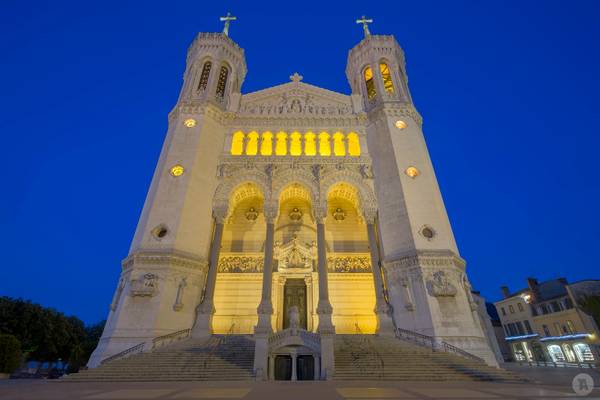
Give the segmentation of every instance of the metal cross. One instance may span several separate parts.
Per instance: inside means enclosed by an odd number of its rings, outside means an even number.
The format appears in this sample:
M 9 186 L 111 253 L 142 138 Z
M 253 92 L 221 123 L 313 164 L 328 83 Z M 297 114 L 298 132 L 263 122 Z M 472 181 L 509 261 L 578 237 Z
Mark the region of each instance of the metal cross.
M 229 11 L 225 17 L 220 17 L 220 21 L 225 22 L 223 30 L 223 33 L 226 35 L 224 36 L 228 36 L 230 21 L 234 21 L 238 18 L 234 16 L 231 16 L 230 12 Z
M 368 27 L 368 24 L 373 22 L 373 20 L 371 19 L 367 19 L 363 14 L 362 19 L 356 21 L 357 24 L 362 24 L 363 26 L 363 27 L 365 38 L 371 35 L 370 34 Z

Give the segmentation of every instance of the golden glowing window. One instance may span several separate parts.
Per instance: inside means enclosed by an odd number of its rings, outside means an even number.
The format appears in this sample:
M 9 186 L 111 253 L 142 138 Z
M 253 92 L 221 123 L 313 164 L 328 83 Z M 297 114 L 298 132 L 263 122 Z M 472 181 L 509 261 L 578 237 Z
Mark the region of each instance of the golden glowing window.
M 246 151 L 246 155 L 256 155 L 258 152 L 258 133 L 256 132 L 250 132 L 247 136 Z
M 176 165 L 174 165 L 170 170 L 170 174 L 175 177 L 179 177 L 179 176 L 183 175 L 184 171 L 184 167 L 178 164 Z
M 226 66 L 221 66 L 216 91 L 216 95 L 219 97 L 224 97 L 227 83 L 228 75 L 229 72 Z
M 334 143 L 334 152 L 335 156 L 345 156 L 346 152 L 344 140 L 344 135 L 340 132 L 338 132 L 333 135 Z
M 239 131 L 235 133 L 234 134 L 232 139 L 231 150 L 231 154 L 234 155 L 239 155 L 243 154 L 244 140 L 244 136 L 243 132 Z
M 310 156 L 315 156 L 317 152 L 316 149 L 316 142 L 315 140 L 316 136 L 315 134 L 311 132 L 307 132 L 304 136 L 304 154 Z
M 261 143 L 260 150 L 261 155 L 265 156 L 269 156 L 272 155 L 273 150 L 273 146 L 272 142 L 273 138 L 273 134 L 272 133 L 267 131 L 262 134 L 262 139 Z
M 184 125 L 189 128 L 191 128 L 195 126 L 196 124 L 196 120 L 191 118 L 190 119 L 186 119 L 184 122 Z
M 287 153 L 287 134 L 284 132 L 278 132 L 276 136 L 276 147 L 275 151 L 276 155 L 286 155 Z
M 331 149 L 329 140 L 330 136 L 327 132 L 321 132 L 319 135 L 319 154 L 322 156 L 330 156 L 331 154 Z
M 406 175 L 412 178 L 415 178 L 420 175 L 420 171 L 415 167 L 413 166 L 409 166 L 405 171 Z
M 373 73 L 371 67 L 366 67 L 364 71 L 364 78 L 366 86 L 367 92 L 367 96 L 369 100 L 373 99 L 376 95 L 375 82 L 374 84 Z
M 358 135 L 352 132 L 347 135 L 348 153 L 351 156 L 360 156 L 360 145 Z
M 382 62 L 381 64 L 380 62 L 380 71 L 382 76 L 384 88 L 386 92 L 390 93 L 394 93 L 394 88 L 392 79 L 390 71 L 388 66 L 386 63 Z
M 397 120 L 395 123 L 396 128 L 400 129 L 401 130 L 407 128 L 407 123 L 401 120 Z
M 212 64 L 209 60 L 204 65 L 201 74 L 198 87 L 197 90 L 205 90 L 208 83 L 208 79 L 209 77 Z
M 301 137 L 300 133 L 298 132 L 293 132 L 290 136 L 290 155 L 294 156 L 298 156 L 302 154 Z

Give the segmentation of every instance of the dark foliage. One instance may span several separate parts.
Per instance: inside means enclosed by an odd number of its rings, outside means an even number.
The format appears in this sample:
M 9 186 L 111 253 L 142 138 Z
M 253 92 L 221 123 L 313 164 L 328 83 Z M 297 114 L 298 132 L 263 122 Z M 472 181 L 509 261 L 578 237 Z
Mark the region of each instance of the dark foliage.
M 17 338 L 12 335 L 0 334 L 0 373 L 11 373 L 15 371 L 20 365 L 21 361 L 21 344 Z
M 0 297 L 0 334 L 9 334 L 15 336 L 21 343 L 21 349 L 26 355 L 27 359 L 42 361 L 68 360 L 72 370 L 76 370 L 87 361 L 98 341 L 105 322 L 86 327 L 82 321 L 76 317 L 68 317 L 52 308 L 48 308 L 20 299 L 14 299 L 7 297 Z

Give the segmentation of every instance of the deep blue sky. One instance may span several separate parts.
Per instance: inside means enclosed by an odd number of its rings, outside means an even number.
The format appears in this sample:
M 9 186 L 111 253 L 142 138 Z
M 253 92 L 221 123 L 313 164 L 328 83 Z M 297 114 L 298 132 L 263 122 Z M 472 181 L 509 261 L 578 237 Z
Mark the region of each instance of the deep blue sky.
M 499 298 L 499 286 L 523 287 L 529 274 L 544 280 L 564 275 L 570 280 L 600 277 L 596 252 L 600 235 L 599 223 L 600 185 L 598 177 L 600 66 L 600 1 L 454 1 L 338 2 L 279 2 L 262 6 L 252 2 L 193 2 L 42 2 L 4 1 L 0 15 L 0 113 L 2 194 L 0 198 L 0 238 L 2 253 L 0 295 L 21 296 L 93 322 L 104 318 L 136 225 L 166 131 L 167 115 L 178 97 L 187 47 L 197 32 L 221 30 L 218 17 L 230 9 L 239 19 L 231 26 L 231 37 L 245 49 L 249 73 L 241 90 L 245 93 L 286 82 L 295 70 L 304 76 L 304 82 L 349 94 L 344 70 L 348 50 L 360 40 L 363 32 L 353 21 L 364 13 L 373 18 L 372 33 L 394 34 L 406 52 L 409 82 L 416 106 L 424 118 L 424 131 L 461 253 L 466 258 L 472 284 L 491 300 Z

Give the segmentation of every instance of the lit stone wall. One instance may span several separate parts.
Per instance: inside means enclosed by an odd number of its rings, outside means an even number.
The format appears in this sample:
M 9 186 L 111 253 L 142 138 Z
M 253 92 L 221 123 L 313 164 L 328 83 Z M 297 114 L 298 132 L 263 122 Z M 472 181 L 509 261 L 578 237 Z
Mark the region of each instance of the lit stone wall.
M 375 295 L 372 273 L 333 273 L 329 272 L 329 285 L 330 299 L 333 309 L 333 323 L 338 334 L 375 333 L 377 321 L 374 313 L 375 303 Z M 356 326 L 358 323 L 358 331 Z
M 262 285 L 262 273 L 218 273 L 215 297 L 215 306 L 216 312 L 213 318 L 213 325 L 214 333 L 226 333 L 251 334 L 257 322 L 257 308 L 260 301 Z M 359 331 L 363 333 L 374 333 L 376 328 L 376 318 L 374 313 L 375 299 L 373 280 L 371 273 L 337 273 L 329 272 L 329 284 L 330 300 L 333 307 L 333 319 L 337 333 L 346 334 L 355 334 Z M 277 330 L 278 325 L 282 323 L 283 313 L 282 286 L 277 284 L 284 275 L 274 272 L 272 299 L 275 312 L 273 316 L 273 329 Z M 312 331 L 316 328 L 318 321 L 316 314 L 316 307 L 318 303 L 318 279 L 317 272 L 312 272 L 312 279 L 313 285 L 307 288 L 308 318 L 314 320 Z M 298 278 L 294 275 L 289 275 L 290 278 Z

